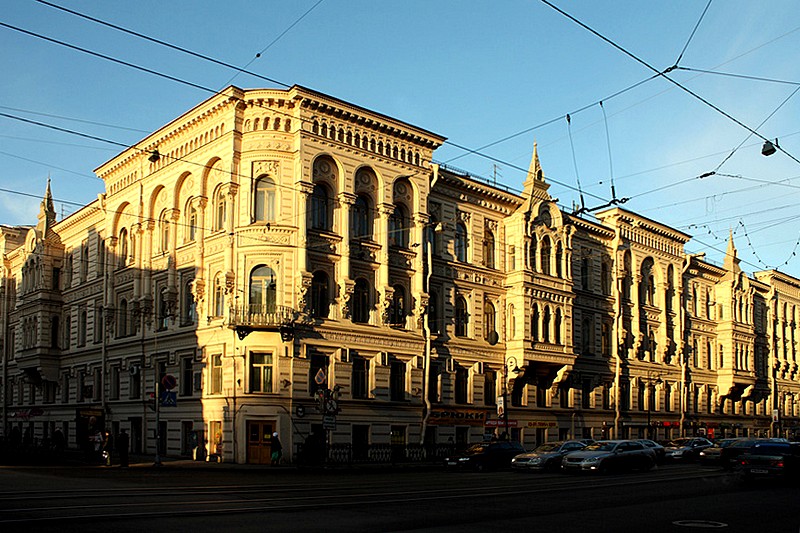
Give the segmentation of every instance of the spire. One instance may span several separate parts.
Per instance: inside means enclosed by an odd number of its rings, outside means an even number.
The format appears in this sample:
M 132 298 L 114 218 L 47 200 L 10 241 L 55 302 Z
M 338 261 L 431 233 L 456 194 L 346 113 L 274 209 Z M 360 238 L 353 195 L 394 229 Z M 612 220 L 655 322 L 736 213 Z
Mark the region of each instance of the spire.
M 540 161 L 538 155 L 538 149 L 536 141 L 534 141 L 532 157 L 527 174 L 526 178 L 526 182 L 534 180 L 543 181 L 543 173 L 541 168 Z
M 51 182 L 49 174 L 48 176 L 46 190 L 40 206 L 40 211 L 38 218 L 37 229 L 39 230 L 41 237 L 45 237 L 47 230 L 56 222 L 56 214 L 51 189 Z
M 725 257 L 723 267 L 730 272 L 738 274 L 741 270 L 739 266 L 740 260 L 737 256 L 737 250 L 734 244 L 733 233 L 731 228 L 729 235 L 729 238 Z

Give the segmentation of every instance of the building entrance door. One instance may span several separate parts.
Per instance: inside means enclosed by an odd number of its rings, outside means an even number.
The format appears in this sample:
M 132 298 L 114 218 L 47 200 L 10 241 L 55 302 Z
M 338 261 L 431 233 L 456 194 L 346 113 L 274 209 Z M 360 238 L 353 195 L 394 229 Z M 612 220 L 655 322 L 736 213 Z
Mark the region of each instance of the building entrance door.
M 271 460 L 271 449 L 270 440 L 273 432 L 274 422 L 268 422 L 252 420 L 247 420 L 248 441 L 247 450 L 247 462 L 251 464 L 270 464 Z

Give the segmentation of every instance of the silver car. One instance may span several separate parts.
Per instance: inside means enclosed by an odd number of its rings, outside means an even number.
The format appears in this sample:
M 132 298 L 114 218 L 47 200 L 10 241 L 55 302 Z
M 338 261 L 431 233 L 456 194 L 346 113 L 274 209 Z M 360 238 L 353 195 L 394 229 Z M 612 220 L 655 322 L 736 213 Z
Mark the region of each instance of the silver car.
M 585 448 L 586 444 L 578 441 L 570 440 L 545 443 L 540 445 L 532 451 L 518 455 L 512 459 L 511 467 L 516 471 L 528 470 L 538 471 L 556 469 L 560 468 L 562 458 L 568 453 L 581 450 Z
M 656 463 L 655 454 L 652 449 L 648 448 L 640 442 L 629 440 L 606 440 L 597 442 L 588 446 L 582 450 L 570 453 L 562 459 L 562 469 L 567 472 L 573 471 L 578 472 L 582 471 L 604 473 L 611 471 L 635 469 L 650 470 Z

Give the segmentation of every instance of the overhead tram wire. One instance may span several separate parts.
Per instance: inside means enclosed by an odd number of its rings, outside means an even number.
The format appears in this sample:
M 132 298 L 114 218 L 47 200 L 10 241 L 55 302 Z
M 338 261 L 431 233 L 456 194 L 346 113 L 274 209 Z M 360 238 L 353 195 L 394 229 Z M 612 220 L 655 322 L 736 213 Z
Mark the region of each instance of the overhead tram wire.
M 292 86 L 282 82 L 247 70 L 237 66 L 191 50 L 123 27 L 102 20 L 45 0 L 35 0 L 36 2 L 71 14 L 105 26 L 172 49 L 216 64 L 257 78 L 287 88 Z M 205 91 L 210 89 L 203 88 Z
M 567 113 L 566 118 L 573 162 L 576 177 L 576 181 L 579 194 L 580 204 L 580 209 L 574 210 L 573 214 L 577 215 L 586 211 L 585 203 L 582 189 L 580 179 L 577 162 L 573 139 L 571 129 L 571 117 Z
M 616 200 L 616 195 L 615 188 L 613 167 L 611 146 L 609 129 L 608 126 L 608 122 L 606 112 L 602 100 L 598 103 L 602 111 L 605 127 L 607 143 L 609 163 L 609 169 L 610 181 L 611 189 L 612 201 Z
M 722 72 L 711 70 L 698 69 L 696 68 L 679 66 L 677 69 L 678 70 L 703 74 L 708 74 L 747 80 L 789 85 L 796 86 L 800 86 L 800 82 L 796 81 L 762 77 L 756 76 Z
M 100 122 L 92 121 L 59 115 L 33 111 L 29 110 L 5 106 L 0 105 L 0 109 L 25 113 L 33 115 L 42 116 L 50 118 L 55 118 L 70 121 L 116 129 L 129 131 L 139 133 L 150 133 L 149 131 L 145 130 Z
M 647 62 L 568 13 L 563 10 L 548 0 L 539 0 L 543 3 L 621 52 L 647 68 L 693 97 L 715 111 L 764 141 L 768 141 L 768 139 L 725 111 L 711 102 L 667 75 L 670 72 L 677 69 L 677 66 L 672 66 L 662 71 L 659 70 Z M 800 165 L 800 160 L 780 146 L 775 147 L 783 153 L 788 157 Z
M 777 108 L 772 111 L 756 128 L 757 131 L 782 108 L 800 89 L 800 85 L 791 92 L 784 101 L 779 104 Z M 715 174 L 754 134 L 750 133 L 743 139 L 741 143 L 732 150 L 717 166 L 714 170 Z
M 564 119 L 566 115 L 563 114 L 538 124 L 502 138 L 498 140 L 482 146 L 476 149 L 476 152 L 481 151 L 546 126 L 556 123 Z M 581 107 L 569 113 L 570 115 L 574 115 L 583 111 L 587 110 L 604 101 L 608 101 L 648 82 L 658 77 L 657 75 L 652 75 L 612 94 L 602 99 Z M 466 153 L 445 161 L 445 165 L 470 154 Z M 445 144 L 453 144 L 446 141 Z
M 195 88 L 217 96 L 220 92 L 208 87 L 123 60 L 74 45 L 5 23 L 0 22 L 0 26 L 62 46 L 125 66 Z M 528 170 L 502 160 L 447 140 L 445 143 L 467 152 L 524 172 Z M 577 188 L 571 185 L 551 179 L 553 183 L 578 192 Z M 605 198 L 589 193 L 584 194 L 604 202 L 609 202 Z M 114 143 L 127 148 L 132 148 L 142 151 L 143 150 L 135 146 L 122 145 L 122 143 Z M 298 117 L 286 113 L 280 113 L 294 119 Z M 635 85 L 639 85 L 656 77 L 654 76 Z M 634 87 L 632 86 L 615 94 L 621 93 Z M 21 120 L 28 120 L 15 117 L 9 115 L 9 118 L 15 118 Z M 53 126 L 47 126 L 53 128 L 58 128 Z M 87 134 L 79 134 L 85 136 Z
M 708 0 L 708 2 L 692 31 L 687 41 L 674 64 L 677 66 L 682 58 L 694 36 L 701 23 L 705 16 L 713 0 Z
M 236 69 L 237 73 L 226 82 L 225 86 L 230 85 L 236 78 L 239 74 L 247 72 L 246 69 L 266 52 L 270 48 L 275 44 L 318 6 L 325 0 L 318 0 L 315 4 L 304 13 L 272 41 L 252 58 L 245 66 L 240 69 Z

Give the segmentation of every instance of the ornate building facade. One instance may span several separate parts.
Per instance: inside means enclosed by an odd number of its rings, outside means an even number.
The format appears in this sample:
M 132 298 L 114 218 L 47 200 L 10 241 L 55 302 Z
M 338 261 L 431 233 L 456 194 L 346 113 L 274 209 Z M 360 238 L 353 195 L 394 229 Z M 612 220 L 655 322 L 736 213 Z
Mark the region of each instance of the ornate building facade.
M 349 445 L 354 458 L 365 458 L 371 446 L 473 441 L 503 431 L 529 446 L 554 438 L 705 435 L 789 435 L 798 427 L 797 309 L 800 305 L 800 281 L 775 270 L 744 274 L 731 236 L 723 266 L 683 251 L 691 236 L 617 206 L 584 218 L 561 210 L 550 195 L 536 149 L 521 193 L 431 162 L 444 137 L 297 85 L 289 90 L 243 90 L 232 87 L 195 107 L 95 170 L 106 186 L 97 200 L 58 222 L 49 184 L 35 226 L 0 226 L 2 255 L 2 427 L 5 437 L 16 431 L 44 440 L 61 430 L 71 446 L 82 446 L 97 428 L 130 432 L 133 451 L 188 455 L 198 446 L 231 462 L 266 462 L 271 432 L 279 432 L 290 457 L 312 432 Z

